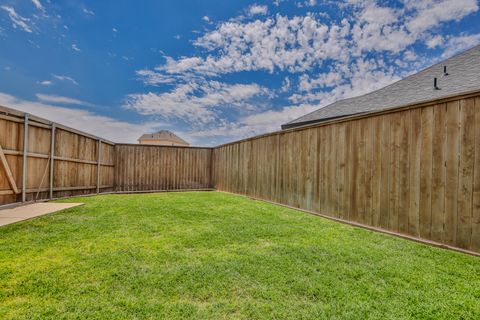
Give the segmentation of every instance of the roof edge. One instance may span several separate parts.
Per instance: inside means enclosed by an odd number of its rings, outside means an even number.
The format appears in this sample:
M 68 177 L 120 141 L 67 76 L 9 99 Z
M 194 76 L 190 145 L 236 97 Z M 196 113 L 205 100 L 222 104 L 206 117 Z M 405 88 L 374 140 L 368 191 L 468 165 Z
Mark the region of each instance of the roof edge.
M 378 110 L 334 118 L 329 120 L 324 120 L 322 119 L 314 123 L 298 126 L 284 130 L 279 130 L 254 136 L 222 144 L 215 147 L 218 148 L 241 142 L 249 141 L 261 138 L 295 131 L 299 131 L 317 127 L 329 125 L 335 123 L 348 121 L 379 115 L 398 112 L 409 109 L 421 108 L 439 103 L 450 102 L 448 101 L 465 99 L 480 95 L 480 89 L 469 91 L 439 98 L 426 100 L 404 105 L 387 108 L 382 110 Z
M 281 124 L 282 129 L 286 125 L 307 123 L 309 121 L 295 122 L 295 121 L 314 113 L 323 108 L 326 108 L 337 103 L 342 101 L 346 101 L 362 97 L 367 96 L 376 92 L 387 88 L 399 82 L 406 80 L 415 75 L 420 73 L 434 68 L 443 64 L 448 60 L 467 53 L 468 52 L 477 49 L 480 45 L 480 43 L 469 48 L 459 52 L 449 57 L 422 69 L 416 72 L 412 73 L 405 77 L 391 83 L 385 86 L 369 92 L 351 97 L 346 98 L 337 100 L 322 107 L 320 107 L 315 110 L 305 114 L 282 125 Z M 320 120 L 326 121 L 333 118 L 325 118 Z M 416 103 L 420 103 L 423 101 L 413 102 Z M 436 99 L 443 99 L 443 97 L 439 97 L 441 98 Z M 463 94 L 462 92 L 457 95 Z M 449 98 L 446 95 L 445 98 Z M 343 116 L 349 116 L 348 114 Z M 314 119 L 310 121 L 315 121 Z

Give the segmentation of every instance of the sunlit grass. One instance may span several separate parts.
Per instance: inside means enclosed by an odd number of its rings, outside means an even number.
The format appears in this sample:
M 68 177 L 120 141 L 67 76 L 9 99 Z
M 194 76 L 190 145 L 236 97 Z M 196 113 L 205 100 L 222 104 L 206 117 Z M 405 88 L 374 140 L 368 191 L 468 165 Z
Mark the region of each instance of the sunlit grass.
M 112 195 L 72 199 L 67 201 L 86 202 L 84 206 L 13 225 L 0 228 L 0 319 L 220 319 L 224 318 L 243 319 L 333 319 L 391 319 L 414 318 L 437 319 L 480 319 L 480 258 L 431 247 L 394 237 L 340 224 L 293 210 L 236 196 L 212 192 L 135 195 Z

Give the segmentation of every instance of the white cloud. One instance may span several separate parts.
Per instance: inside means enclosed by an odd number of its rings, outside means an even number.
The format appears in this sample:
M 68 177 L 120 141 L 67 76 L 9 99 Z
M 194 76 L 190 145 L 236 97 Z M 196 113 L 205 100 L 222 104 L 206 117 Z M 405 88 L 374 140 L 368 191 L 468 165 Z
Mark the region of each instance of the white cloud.
M 39 84 L 44 86 L 48 86 L 52 84 L 52 81 L 48 80 L 45 80 L 37 82 Z
M 152 132 L 159 127 L 169 127 L 165 123 L 155 122 L 138 123 L 138 124 L 121 121 L 106 116 L 102 116 L 82 109 L 61 107 L 49 104 L 20 99 L 5 93 L 0 93 L 0 104 L 12 108 L 38 116 L 94 135 L 117 142 L 121 142 L 136 143 L 136 139 L 144 133 Z
M 248 10 L 249 15 L 253 16 L 256 15 L 266 15 L 268 11 L 268 7 L 265 5 L 260 5 L 254 4 L 249 7 Z
M 272 73 L 275 69 L 286 70 L 293 72 L 304 71 L 328 58 L 342 60 L 347 59 L 347 53 L 341 49 L 347 46 L 345 37 L 348 33 L 349 25 L 343 24 L 330 28 L 316 20 L 311 15 L 290 18 L 278 15 L 273 18 L 268 18 L 263 21 L 258 20 L 246 23 L 236 22 L 225 22 L 218 26 L 216 30 L 209 32 L 195 41 L 195 45 L 206 49 L 212 53 L 204 57 L 183 57 L 176 59 L 168 57 L 165 64 L 156 68 L 157 71 L 173 74 L 178 73 L 192 72 L 205 75 L 213 75 L 244 71 L 265 70 Z
M 309 75 L 305 74 L 299 77 L 299 87 L 300 91 L 309 91 L 320 88 L 322 89 L 328 87 L 332 87 L 336 86 L 343 80 L 340 72 L 334 70 L 329 72 L 320 74 L 317 78 L 312 79 Z
M 294 103 L 318 103 L 319 107 L 325 106 L 338 100 L 361 95 L 381 88 L 401 79 L 400 75 L 396 74 L 394 68 L 384 66 L 382 61 L 377 61 L 373 59 L 367 60 L 360 59 L 353 64 L 346 66 L 342 65 L 334 66 L 329 73 L 322 74 L 317 78 L 313 79 L 303 76 L 300 78 L 299 89 L 303 93 L 296 93 L 290 96 L 289 100 Z M 325 87 L 334 86 L 334 91 Z
M 156 72 L 168 74 L 183 74 L 188 73 L 207 76 L 214 76 L 245 71 L 256 71 L 263 70 L 272 73 L 277 70 L 293 73 L 306 71 L 332 61 L 347 64 L 351 60 L 371 52 L 384 52 L 388 54 L 400 54 L 410 46 L 418 42 L 425 42 L 430 48 L 441 44 L 438 26 L 443 23 L 454 20 L 458 20 L 479 9 L 475 0 L 443 1 L 420 1 L 406 0 L 404 7 L 392 7 L 382 6 L 372 1 L 353 1 L 351 14 L 346 9 L 345 18 L 339 22 L 331 19 L 327 21 L 314 14 L 289 17 L 278 14 L 261 20 L 246 21 L 235 19 L 218 24 L 215 29 L 207 32 L 193 42 L 195 46 L 207 50 L 205 55 L 174 58 L 168 56 L 165 63 L 155 68 Z M 253 12 L 261 12 L 258 8 Z
M 400 10 L 387 7 L 378 6 L 376 3 L 367 1 L 360 6 L 360 10 L 357 14 L 357 21 L 353 23 L 352 27 L 353 49 L 359 55 L 367 51 L 388 51 L 397 53 L 416 41 L 416 36 L 407 31 L 401 22 L 402 14 Z
M 202 20 L 208 22 L 210 22 L 210 18 L 209 17 L 205 15 L 205 16 L 202 17 Z
M 86 14 L 92 16 L 96 15 L 95 14 L 95 12 L 84 7 L 83 9 L 82 7 L 82 11 Z
M 112 28 L 112 32 L 117 33 L 118 31 L 116 28 Z
M 456 37 L 452 37 L 447 41 L 445 50 L 442 55 L 442 58 L 447 58 L 455 54 L 470 48 L 476 45 L 480 44 L 480 33 L 469 35 L 463 35 Z
M 286 92 L 290 91 L 291 87 L 291 82 L 289 77 L 285 77 L 282 83 L 282 87 L 280 88 L 280 92 Z
M 175 60 L 170 57 L 166 57 L 166 65 L 156 68 L 157 70 L 161 71 L 165 71 L 170 74 L 188 72 L 202 66 L 204 60 L 200 57 L 186 57 L 179 60 Z
M 286 0 L 273 0 L 273 4 L 278 7 L 281 3 L 285 1 Z
M 32 2 L 37 9 L 39 10 L 43 10 L 43 7 L 40 1 L 41 0 L 32 0 Z
M 416 53 L 412 50 L 406 50 L 403 56 L 404 60 L 410 62 L 418 60 L 418 57 Z
M 81 51 L 76 44 L 72 44 L 71 46 L 72 50 L 79 52 Z
M 212 146 L 238 139 L 245 138 L 268 132 L 278 131 L 281 125 L 294 119 L 318 109 L 319 106 L 303 104 L 305 105 L 287 106 L 283 107 L 279 110 L 270 110 L 239 118 L 233 122 L 220 122 L 218 126 L 197 130 L 183 131 L 181 135 L 194 143 Z
M 71 77 L 64 75 L 60 75 L 52 74 L 53 77 L 58 80 L 63 81 L 71 82 L 73 84 L 78 85 L 77 81 Z
M 435 35 L 435 36 L 428 38 L 425 43 L 426 43 L 427 47 L 431 49 L 438 47 L 444 44 L 444 40 L 443 36 L 439 35 Z
M 37 99 L 43 102 L 58 104 L 80 105 L 87 106 L 92 106 L 92 104 L 84 101 L 68 97 L 56 95 L 51 95 L 43 94 L 37 93 L 39 94 L 36 94 Z
M 139 80 L 143 81 L 145 85 L 156 85 L 172 83 L 176 81 L 182 79 L 180 78 L 184 79 L 186 78 L 180 76 L 174 75 L 165 75 L 151 70 L 145 69 L 143 70 L 137 70 L 136 72 L 136 76 L 137 74 Z
M 409 18 L 406 27 L 410 32 L 418 34 L 438 25 L 443 22 L 455 20 L 459 20 L 468 15 L 479 10 L 478 4 L 476 0 L 444 0 L 440 1 L 436 0 L 425 0 L 421 1 L 413 0 L 406 0 L 406 8 L 414 11 L 412 18 Z
M 385 86 L 431 63 L 436 59 L 427 49 L 443 50 L 445 57 L 480 42 L 480 34 L 458 34 L 457 30 L 444 27 L 449 23 L 460 20 L 478 10 L 477 0 L 405 0 L 394 5 L 386 2 L 366 0 L 350 0 L 345 2 L 328 2 L 332 6 L 337 5 L 342 14 L 340 19 L 333 19 L 321 12 L 310 13 L 300 16 L 268 15 L 268 7 L 251 10 L 255 5 L 246 8 L 247 17 L 241 16 L 219 23 L 199 36 L 193 43 L 199 53 L 189 56 L 165 57 L 165 62 L 154 67 L 137 71 L 137 76 L 147 85 L 155 85 L 174 89 L 162 93 L 138 94 L 141 113 L 164 114 L 169 118 L 190 118 L 200 124 L 193 130 L 182 132 L 195 141 L 202 141 L 202 137 L 220 139 L 241 137 L 278 129 L 280 124 L 338 100 L 367 93 Z M 261 107 L 244 114 L 225 114 L 225 108 L 204 106 L 194 103 L 209 93 L 189 89 L 192 83 L 207 83 L 213 79 L 222 81 L 228 74 L 263 72 L 264 78 L 281 75 L 285 78 L 279 88 L 264 89 L 277 94 L 289 92 L 288 106 L 279 108 L 278 96 L 266 94 Z M 316 5 L 318 1 L 300 0 L 293 4 L 303 7 Z M 246 98 L 242 103 L 245 107 L 259 104 Z M 279 6 L 283 1 L 278 0 L 272 3 Z
M 144 115 L 157 115 L 169 119 L 174 119 L 186 122 L 195 125 L 204 124 L 209 124 L 218 119 L 218 113 L 222 110 L 237 111 L 241 113 L 251 111 L 253 107 L 247 102 L 256 97 L 264 96 L 269 94 L 268 90 L 256 84 L 227 84 L 214 81 L 202 81 L 200 82 L 191 82 L 178 85 L 173 90 L 163 93 L 132 94 L 128 96 L 125 105 L 128 109 L 132 109 Z
M 318 109 L 318 105 L 301 104 L 301 105 L 286 106 L 277 111 L 275 110 L 270 110 L 260 113 L 242 118 L 240 122 L 246 126 L 254 129 L 255 132 L 261 133 L 267 131 L 267 132 L 279 130 L 281 125 L 313 111 Z
M 22 17 L 22 16 L 17 13 L 13 7 L 5 6 L 1 6 L 0 8 L 7 12 L 10 19 L 14 28 L 19 28 L 24 31 L 28 33 L 32 33 L 33 32 L 33 28 L 30 24 L 30 19 Z
M 307 7 L 312 7 L 317 5 L 317 1 L 315 0 L 309 0 L 301 2 L 296 2 L 295 5 L 300 8 Z

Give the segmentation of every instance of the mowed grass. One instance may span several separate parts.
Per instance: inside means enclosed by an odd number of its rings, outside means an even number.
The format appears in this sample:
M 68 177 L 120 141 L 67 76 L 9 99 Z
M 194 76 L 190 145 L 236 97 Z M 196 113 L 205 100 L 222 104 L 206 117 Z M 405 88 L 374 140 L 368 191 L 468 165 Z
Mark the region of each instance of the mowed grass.
M 227 194 L 211 192 L 134 195 L 109 195 L 68 200 L 86 202 L 83 206 L 13 225 L 0 228 L 0 319 L 408 319 L 480 319 L 480 258 L 428 246 L 386 235 L 344 225 L 286 208 Z

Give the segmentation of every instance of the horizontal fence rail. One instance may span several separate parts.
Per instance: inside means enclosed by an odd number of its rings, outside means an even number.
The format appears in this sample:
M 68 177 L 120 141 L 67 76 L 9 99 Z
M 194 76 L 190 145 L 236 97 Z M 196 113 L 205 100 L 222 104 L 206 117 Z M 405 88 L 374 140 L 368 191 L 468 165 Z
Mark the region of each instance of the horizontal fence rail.
M 24 195 L 25 201 L 104 192 L 134 192 L 215 189 L 244 195 L 298 208 L 345 221 L 475 252 L 480 252 L 480 96 L 478 92 L 466 95 L 368 114 L 358 115 L 309 126 L 266 134 L 212 148 L 179 147 L 125 144 L 116 144 L 82 132 L 32 116 L 26 121 L 25 114 L 6 108 L 0 108 L 0 205 L 22 201 Z M 28 128 L 26 136 L 24 129 L 27 122 Z
M 0 205 L 24 201 L 29 201 L 78 195 L 96 193 L 98 188 L 103 192 L 114 190 L 114 146 L 111 142 L 103 141 L 103 148 L 99 149 L 100 138 L 32 116 L 27 116 L 14 110 L 1 107 L 0 112 L 0 159 L 2 159 L 0 167 Z

